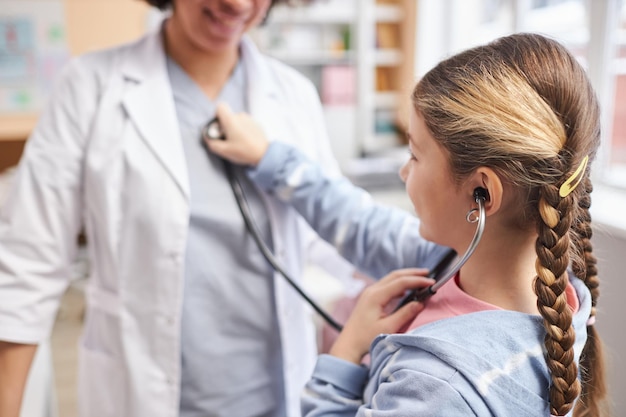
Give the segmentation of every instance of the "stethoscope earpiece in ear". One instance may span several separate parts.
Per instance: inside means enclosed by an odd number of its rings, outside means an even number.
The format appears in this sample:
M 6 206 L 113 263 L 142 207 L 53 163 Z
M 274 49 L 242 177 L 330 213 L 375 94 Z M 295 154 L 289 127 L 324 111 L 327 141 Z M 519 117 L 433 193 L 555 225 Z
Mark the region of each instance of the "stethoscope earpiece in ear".
M 446 272 L 440 277 L 436 277 L 436 282 L 432 285 L 424 289 L 417 291 L 413 291 L 400 302 L 395 309 L 396 311 L 402 306 L 410 301 L 422 301 L 436 293 L 446 282 L 454 277 L 474 252 L 483 235 L 486 219 L 485 202 L 489 200 L 489 194 L 486 188 L 478 187 L 474 189 L 473 196 L 479 207 L 469 211 L 466 218 L 469 223 L 477 223 L 476 230 L 468 248 L 461 258 L 457 260 L 455 264 L 448 268 L 441 268 Z
M 485 201 L 489 201 L 489 195 L 488 190 L 482 187 L 478 187 L 474 189 L 473 196 L 476 201 L 480 200 Z

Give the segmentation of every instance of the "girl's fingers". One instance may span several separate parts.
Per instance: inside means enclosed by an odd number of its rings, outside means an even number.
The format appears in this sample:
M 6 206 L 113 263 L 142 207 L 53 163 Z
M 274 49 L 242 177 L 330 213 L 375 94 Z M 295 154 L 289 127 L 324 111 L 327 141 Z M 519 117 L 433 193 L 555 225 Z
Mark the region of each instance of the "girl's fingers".
M 383 319 L 387 322 L 387 326 L 395 332 L 407 325 L 410 321 L 414 320 L 418 313 L 424 309 L 424 304 L 419 302 L 410 302 L 388 316 Z
M 211 151 L 219 156 L 228 157 L 228 151 L 231 147 L 231 145 L 225 141 L 219 140 L 213 140 L 203 139 Z
M 220 102 L 217 106 L 216 111 L 216 115 L 221 125 L 222 129 L 226 135 L 230 129 L 232 125 L 234 116 L 235 116 L 232 110 L 228 104 L 224 102 Z
M 402 269 L 398 269 L 391 272 L 377 282 L 384 282 L 391 281 L 396 279 L 400 276 L 410 275 L 411 276 L 426 276 L 429 270 L 425 268 L 406 268 Z
M 211 151 L 219 156 L 237 164 L 256 166 L 262 158 L 269 147 L 269 143 L 260 125 L 249 115 L 245 113 L 234 113 L 226 103 L 218 103 L 216 114 L 219 119 L 223 131 L 227 140 L 205 140 L 206 145 Z
M 433 284 L 436 280 L 422 276 L 400 275 L 393 277 L 393 280 L 383 281 L 382 280 L 368 288 L 370 290 L 372 298 L 380 303 L 384 303 L 385 304 L 392 299 L 403 295 L 408 290 L 426 287 Z

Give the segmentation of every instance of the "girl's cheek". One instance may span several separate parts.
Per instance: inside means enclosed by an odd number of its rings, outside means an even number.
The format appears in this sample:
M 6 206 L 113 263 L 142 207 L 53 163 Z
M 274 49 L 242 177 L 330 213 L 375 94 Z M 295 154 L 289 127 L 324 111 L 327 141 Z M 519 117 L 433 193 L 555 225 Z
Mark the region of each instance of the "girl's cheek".
M 399 171 L 399 175 L 402 181 L 406 184 L 408 178 L 409 170 L 409 162 L 405 162 L 402 166 Z

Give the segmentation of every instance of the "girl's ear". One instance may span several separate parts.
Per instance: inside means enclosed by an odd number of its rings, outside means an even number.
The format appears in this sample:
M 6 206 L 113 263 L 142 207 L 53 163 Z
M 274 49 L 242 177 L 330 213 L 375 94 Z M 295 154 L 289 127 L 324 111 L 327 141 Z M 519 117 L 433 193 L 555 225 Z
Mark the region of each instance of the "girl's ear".
M 503 184 L 499 176 L 493 169 L 486 167 L 480 167 L 470 177 L 468 182 L 467 182 L 472 201 L 474 201 L 474 190 L 477 188 L 484 188 L 488 194 L 487 199 L 485 202 L 486 216 L 496 214 L 502 205 L 503 197 Z

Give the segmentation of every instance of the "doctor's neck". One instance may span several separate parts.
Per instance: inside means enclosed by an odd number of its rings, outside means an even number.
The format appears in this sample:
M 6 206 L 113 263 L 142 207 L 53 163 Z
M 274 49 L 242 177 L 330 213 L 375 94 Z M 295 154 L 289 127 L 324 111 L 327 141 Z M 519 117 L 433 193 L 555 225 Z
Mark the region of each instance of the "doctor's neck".
M 201 88 L 210 99 L 215 99 L 227 81 L 237 64 L 239 57 L 239 46 L 235 45 L 210 51 L 194 43 L 174 19 L 170 18 L 163 24 L 163 40 L 165 51 Z

